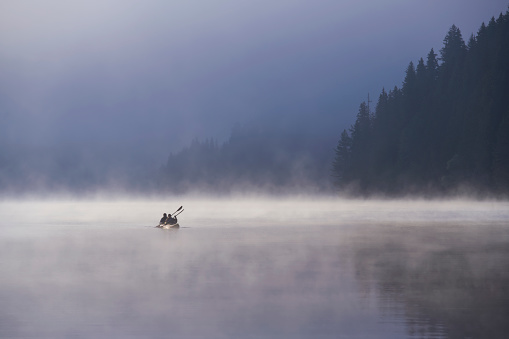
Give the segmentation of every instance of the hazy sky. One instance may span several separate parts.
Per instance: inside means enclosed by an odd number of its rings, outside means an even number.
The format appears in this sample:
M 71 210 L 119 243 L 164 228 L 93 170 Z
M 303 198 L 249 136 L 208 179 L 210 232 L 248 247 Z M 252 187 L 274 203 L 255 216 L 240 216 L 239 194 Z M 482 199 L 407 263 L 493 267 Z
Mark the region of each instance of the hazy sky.
M 127 153 L 160 154 L 163 163 L 170 151 L 176 151 L 195 137 L 225 139 L 236 122 L 262 121 L 269 125 L 290 118 L 287 125 L 326 135 L 340 134 L 341 129 L 351 124 L 361 101 L 365 100 L 369 91 L 375 101 L 383 86 L 390 88 L 401 83 L 408 63 L 426 55 L 432 47 L 438 53 L 445 35 L 453 23 L 460 27 L 465 40 L 479 29 L 480 23 L 507 10 L 508 0 L 322 0 L 318 1 L 284 0 L 147 1 L 105 0 L 70 1 L 64 0 L 29 1 L 3 0 L 0 4 L 0 106 L 2 121 L 1 132 L 10 145 L 26 144 L 49 147 L 79 145 L 93 149 L 125 149 Z

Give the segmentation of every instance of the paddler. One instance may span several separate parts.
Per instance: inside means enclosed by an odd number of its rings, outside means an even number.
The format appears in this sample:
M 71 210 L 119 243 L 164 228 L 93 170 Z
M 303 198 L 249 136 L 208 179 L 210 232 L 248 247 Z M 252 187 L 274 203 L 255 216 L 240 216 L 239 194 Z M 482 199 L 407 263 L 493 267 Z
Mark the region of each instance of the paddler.
M 172 217 L 170 213 L 168 213 L 168 216 L 166 220 L 166 224 L 168 225 L 172 225 L 177 223 L 177 219 L 176 217 Z
M 167 222 L 168 218 L 166 213 L 163 213 L 163 217 L 160 220 L 160 225 L 163 225 Z

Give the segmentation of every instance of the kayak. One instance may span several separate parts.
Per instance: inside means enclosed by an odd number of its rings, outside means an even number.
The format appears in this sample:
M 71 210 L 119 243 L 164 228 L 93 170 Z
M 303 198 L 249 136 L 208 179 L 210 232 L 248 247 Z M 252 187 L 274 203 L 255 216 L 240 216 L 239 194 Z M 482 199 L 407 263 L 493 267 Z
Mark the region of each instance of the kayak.
M 178 223 L 174 224 L 161 224 L 157 226 L 156 227 L 164 229 L 176 229 L 180 227 Z
M 163 214 L 163 218 L 160 219 L 160 222 L 158 226 L 156 226 L 157 228 L 168 229 L 177 229 L 181 227 L 178 223 L 176 216 L 183 212 L 183 206 L 181 206 L 172 214 L 168 214 L 168 217 L 166 213 Z

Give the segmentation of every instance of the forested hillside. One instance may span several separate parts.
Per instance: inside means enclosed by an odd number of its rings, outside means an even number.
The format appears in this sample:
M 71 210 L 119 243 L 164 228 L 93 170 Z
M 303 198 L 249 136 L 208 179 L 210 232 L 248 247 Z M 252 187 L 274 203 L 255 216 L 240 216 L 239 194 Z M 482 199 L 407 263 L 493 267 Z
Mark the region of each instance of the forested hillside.
M 378 193 L 399 195 L 408 193 L 417 194 L 455 193 L 462 190 L 474 190 L 478 192 L 509 193 L 509 11 L 497 19 L 493 18 L 488 25 L 482 24 L 477 34 L 470 37 L 465 44 L 459 28 L 453 25 L 445 36 L 443 45 L 438 54 L 432 49 L 427 56 L 409 64 L 401 88 L 395 87 L 387 92 L 384 88 L 379 96 L 374 112 L 370 112 L 365 102 L 360 105 L 355 124 L 342 132 L 336 150 L 333 165 L 333 177 L 340 190 L 366 195 Z
M 330 150 L 326 146 L 329 142 L 298 132 L 283 132 L 276 128 L 272 128 L 250 124 L 245 126 L 238 125 L 233 128 L 230 138 L 225 142 L 220 144 L 211 139 L 201 141 L 196 139 L 189 147 L 169 156 L 166 164 L 161 167 L 157 181 L 160 192 L 179 193 L 193 191 L 214 193 L 243 191 L 271 193 L 286 192 L 313 192 L 330 190 Z

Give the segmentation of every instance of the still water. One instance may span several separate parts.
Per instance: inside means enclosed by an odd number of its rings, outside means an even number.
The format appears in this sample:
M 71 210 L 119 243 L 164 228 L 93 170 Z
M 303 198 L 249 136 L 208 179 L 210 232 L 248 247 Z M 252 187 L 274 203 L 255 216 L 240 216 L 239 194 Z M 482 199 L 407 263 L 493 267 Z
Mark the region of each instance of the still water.
M 509 202 L 415 201 L 355 201 L 316 199 L 188 199 L 176 201 L 146 200 L 109 201 L 0 201 L 0 338 L 506 338 L 509 331 Z M 154 228 L 163 212 L 174 212 L 181 204 L 185 210 L 179 217 L 180 230 L 163 230 Z

